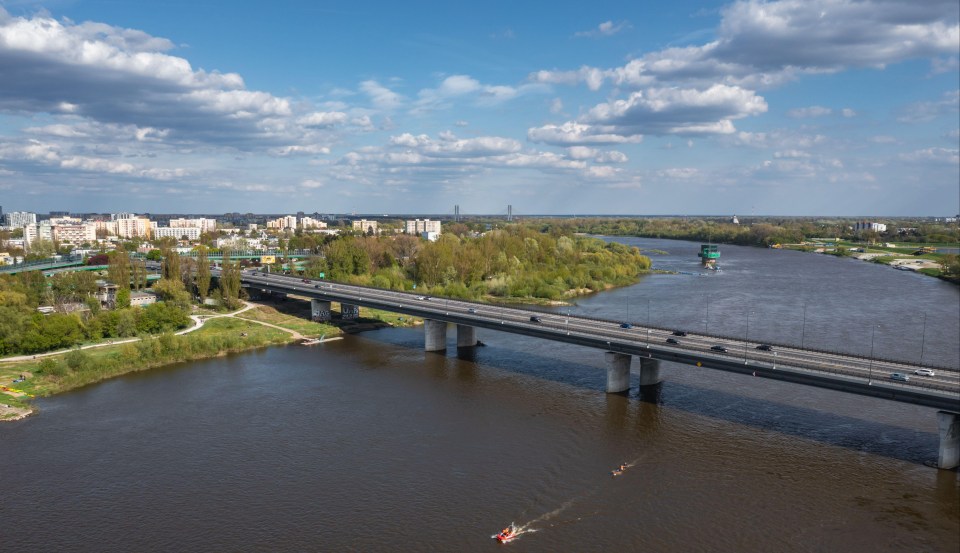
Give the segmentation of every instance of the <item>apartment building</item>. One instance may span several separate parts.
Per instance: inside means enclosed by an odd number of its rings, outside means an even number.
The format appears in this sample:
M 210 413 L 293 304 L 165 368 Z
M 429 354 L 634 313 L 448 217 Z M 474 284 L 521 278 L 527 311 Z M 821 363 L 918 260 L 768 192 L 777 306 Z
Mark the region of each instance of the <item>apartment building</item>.
M 424 233 L 434 233 L 438 235 L 441 233 L 441 222 L 438 220 L 423 219 L 425 220 L 416 219 L 405 221 L 405 232 L 408 234 L 414 234 L 421 235 Z
M 362 220 L 354 220 L 352 223 L 352 227 L 354 230 L 358 230 L 362 232 L 367 233 L 379 234 L 378 221 L 360 219 Z

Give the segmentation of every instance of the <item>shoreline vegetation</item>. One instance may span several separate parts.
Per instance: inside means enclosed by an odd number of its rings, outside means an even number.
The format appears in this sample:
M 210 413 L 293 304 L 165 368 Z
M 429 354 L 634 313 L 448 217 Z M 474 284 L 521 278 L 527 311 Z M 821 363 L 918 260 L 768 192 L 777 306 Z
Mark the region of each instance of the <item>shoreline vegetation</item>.
M 36 397 L 47 397 L 127 374 L 180 363 L 213 358 L 279 345 L 291 345 L 310 339 L 328 339 L 350 333 L 389 326 L 412 326 L 423 323 L 418 319 L 362 307 L 359 319 L 326 324 L 302 318 L 304 309 L 309 317 L 309 302 L 301 298 L 292 297 L 284 302 L 248 304 L 251 308 L 206 317 L 182 333 L 167 333 L 124 340 L 103 342 L 72 349 L 45 353 L 23 359 L 0 359 L 0 382 L 6 395 L 0 397 L 0 421 L 16 421 L 35 412 L 30 400 Z M 22 378 L 22 382 L 11 383 Z
M 858 219 L 828 218 L 762 218 L 752 221 L 747 217 L 735 224 L 726 218 L 699 219 L 691 218 L 612 218 L 550 219 L 543 221 L 544 227 L 554 231 L 569 231 L 591 235 L 626 236 L 694 241 L 797 250 L 858 259 L 891 266 L 903 270 L 910 270 L 960 285 L 960 256 L 955 253 L 937 253 L 936 248 L 960 249 L 960 230 L 956 224 L 936 223 L 906 219 L 890 220 L 885 232 L 852 230 Z
M 104 308 L 96 297 L 96 276 L 87 272 L 66 272 L 46 278 L 38 272 L 0 277 L 0 352 L 0 405 L 0 421 L 21 419 L 34 411 L 30 399 L 57 394 L 128 373 L 276 345 L 284 345 L 388 326 L 412 326 L 423 322 L 408 316 L 361 308 L 359 321 L 311 322 L 309 300 L 292 296 L 281 301 L 243 305 L 238 263 L 224 263 L 220 278 L 211 281 L 205 254 L 194 260 L 181 258 L 172 250 L 164 247 L 162 278 L 150 287 L 160 301 L 145 307 L 130 307 L 130 289 L 120 286 L 113 310 Z M 650 259 L 635 248 L 559 229 L 544 229 L 540 223 L 512 225 L 480 234 L 462 225 L 432 243 L 407 235 L 381 236 L 345 236 L 331 239 L 300 271 L 301 276 L 489 303 L 563 305 L 573 298 L 637 282 L 641 275 L 650 273 Z M 130 283 L 134 290 L 146 288 L 146 270 L 118 253 L 110 254 L 109 281 Z M 209 297 L 232 312 L 224 313 L 197 306 Z M 36 311 L 40 305 L 58 306 L 53 313 L 42 315 Z M 282 270 L 284 259 L 279 259 L 273 270 Z M 86 308 L 66 310 L 68 303 Z

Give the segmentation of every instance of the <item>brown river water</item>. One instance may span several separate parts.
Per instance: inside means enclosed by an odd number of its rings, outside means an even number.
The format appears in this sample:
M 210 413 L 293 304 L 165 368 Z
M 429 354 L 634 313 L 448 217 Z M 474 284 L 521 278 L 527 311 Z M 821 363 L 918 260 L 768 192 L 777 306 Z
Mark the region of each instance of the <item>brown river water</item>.
M 311 347 L 287 346 L 135 374 L 37 402 L 40 413 L 21 422 L 0 425 L 0 551 L 493 551 L 577 551 L 857 552 L 956 551 L 960 548 L 960 484 L 957 472 L 930 468 L 938 443 L 933 409 L 682 365 L 663 364 L 664 385 L 654 394 L 606 395 L 601 351 L 483 330 L 477 332 L 486 345 L 471 352 L 424 353 L 420 329 L 385 329 Z M 785 343 L 802 338 L 816 347 L 868 354 L 873 331 L 875 355 L 918 360 L 922 341 L 925 362 L 956 367 L 960 356 L 960 295 L 956 287 L 929 278 L 871 264 L 810 254 L 722 246 L 721 273 L 705 275 L 654 275 L 631 287 L 580 299 L 571 310 L 587 315 L 741 336 L 748 315 L 750 336 Z M 654 265 L 697 274 L 696 243 L 622 238 L 624 242 L 671 252 L 654 258 Z M 512 521 L 522 529 L 519 539 L 503 546 L 490 536 Z M 610 470 L 623 461 L 630 465 L 623 475 L 611 478 Z

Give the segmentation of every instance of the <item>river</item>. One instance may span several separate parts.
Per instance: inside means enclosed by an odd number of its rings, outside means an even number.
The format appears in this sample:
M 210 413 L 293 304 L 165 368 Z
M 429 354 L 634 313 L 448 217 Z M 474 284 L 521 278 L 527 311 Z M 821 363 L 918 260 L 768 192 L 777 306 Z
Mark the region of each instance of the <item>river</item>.
M 601 351 L 483 330 L 477 334 L 488 345 L 460 355 L 424 353 L 420 329 L 385 329 L 311 347 L 287 346 L 138 373 L 37 402 L 38 415 L 0 427 L 0 549 L 12 551 L 486 551 L 505 546 L 513 551 L 726 551 L 957 551 L 960 546 L 960 485 L 957 472 L 929 468 L 937 449 L 935 411 L 927 408 L 665 362 L 658 398 L 606 394 Z M 957 288 L 934 279 L 868 263 L 811 254 L 722 246 L 721 273 L 702 275 L 651 275 L 637 285 L 580 299 L 572 309 L 583 314 L 787 342 L 859 353 L 868 353 L 872 336 L 875 355 L 919 360 L 957 367 L 960 326 L 960 295 Z M 642 239 L 617 240 L 670 254 L 652 256 L 655 265 L 697 274 L 696 243 Z M 518 540 L 501 547 L 490 536 L 511 521 L 527 529 Z M 614 479 L 609 470 L 624 460 L 632 466 Z

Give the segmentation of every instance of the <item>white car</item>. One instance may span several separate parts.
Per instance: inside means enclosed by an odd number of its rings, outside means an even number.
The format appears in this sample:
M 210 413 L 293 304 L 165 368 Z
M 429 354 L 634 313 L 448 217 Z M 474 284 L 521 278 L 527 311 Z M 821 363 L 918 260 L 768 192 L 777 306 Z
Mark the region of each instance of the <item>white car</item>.
M 935 372 L 930 369 L 922 368 L 914 371 L 915 376 L 916 375 L 925 376 L 931 376 L 929 377 L 935 376 Z

